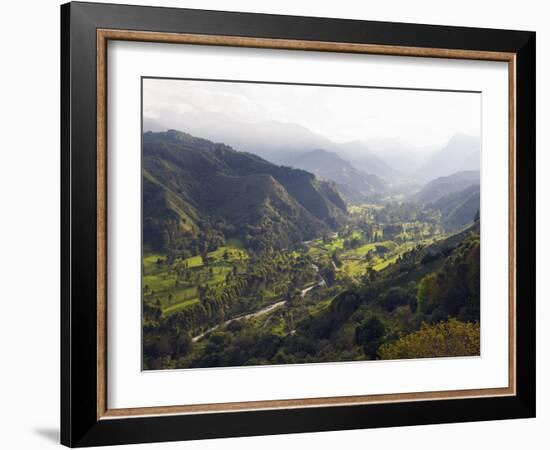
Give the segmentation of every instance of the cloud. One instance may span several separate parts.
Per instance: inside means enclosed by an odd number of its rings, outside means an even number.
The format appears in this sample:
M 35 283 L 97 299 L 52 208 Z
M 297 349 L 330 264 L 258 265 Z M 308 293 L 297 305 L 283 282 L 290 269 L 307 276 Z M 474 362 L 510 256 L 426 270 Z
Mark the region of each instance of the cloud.
M 238 124 L 274 122 L 294 123 L 336 142 L 345 142 L 355 140 L 368 141 L 384 139 L 402 141 L 410 144 L 412 148 L 443 146 L 454 134 L 461 133 L 479 137 L 481 128 L 481 95 L 476 93 L 445 92 L 293 85 L 162 79 L 143 79 L 143 109 L 144 129 L 155 129 L 180 128 L 191 120 L 209 122 L 213 115 Z

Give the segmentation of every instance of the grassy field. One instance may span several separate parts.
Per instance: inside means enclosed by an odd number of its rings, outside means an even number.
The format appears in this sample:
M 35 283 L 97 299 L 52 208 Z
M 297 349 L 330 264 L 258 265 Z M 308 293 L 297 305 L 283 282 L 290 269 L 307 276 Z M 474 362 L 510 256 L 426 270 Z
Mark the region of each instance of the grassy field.
M 391 264 L 395 263 L 400 256 L 414 247 L 418 243 L 414 242 L 409 242 L 399 245 L 392 241 L 385 241 L 369 243 L 356 248 L 345 251 L 339 256 L 342 263 L 339 272 L 349 277 L 358 278 L 364 275 L 367 269 L 370 268 L 379 271 L 384 269 Z M 364 257 L 371 251 L 375 253 L 370 259 Z M 382 252 L 376 250 L 381 248 Z
M 390 252 L 394 250 L 398 246 L 392 241 L 384 241 L 378 242 L 369 243 L 355 249 L 349 250 L 346 254 L 354 255 L 361 257 L 365 256 L 368 252 L 372 250 L 374 251 L 378 248 L 382 248 L 386 249 L 386 251 Z
M 195 256 L 185 259 L 178 259 L 172 264 L 166 264 L 166 256 L 152 252 L 146 252 L 143 259 L 143 283 L 145 299 L 149 295 L 160 300 L 163 315 L 169 315 L 189 307 L 199 302 L 197 286 L 223 287 L 228 273 L 232 271 L 234 265 L 247 260 L 248 255 L 241 242 L 235 239 L 229 239 L 226 245 L 208 253 L 208 265 L 204 262 L 201 256 Z M 364 238 L 360 231 L 354 231 L 344 239 L 336 234 L 329 240 L 318 239 L 307 243 L 306 253 L 312 258 L 313 262 L 328 258 L 336 251 L 341 264 L 337 271 L 337 277 L 348 277 L 358 279 L 365 275 L 369 268 L 380 271 L 396 261 L 401 255 L 415 246 L 417 242 L 407 242 L 400 244 L 388 239 L 383 241 L 366 243 L 355 248 L 346 248 L 345 241 Z M 276 286 L 262 292 L 264 300 L 275 300 L 281 296 Z M 292 255 L 297 259 L 300 255 L 301 251 L 293 251 Z M 178 266 L 181 270 L 178 278 Z M 183 269 L 184 276 L 180 275 Z
M 249 257 L 238 240 L 228 240 L 226 245 L 208 253 L 209 266 L 205 266 L 201 256 L 195 256 L 181 260 L 177 260 L 175 264 L 166 264 L 164 255 L 154 253 L 145 253 L 143 260 L 143 284 L 145 296 L 152 294 L 160 300 L 163 315 L 168 315 L 179 311 L 195 304 L 199 301 L 197 293 L 197 284 L 205 284 L 211 286 L 224 285 L 227 274 L 232 270 L 232 266 L 235 261 L 244 261 Z M 189 281 L 178 280 L 176 266 L 181 265 L 189 274 Z
M 365 274 L 368 266 L 376 270 L 381 270 L 394 262 L 403 253 L 411 248 L 414 244 L 411 243 L 407 244 L 399 245 L 391 240 L 380 241 L 367 243 L 355 248 L 349 249 L 345 249 L 345 239 L 337 236 L 328 243 L 320 239 L 310 242 L 308 246 L 308 253 L 314 260 L 331 254 L 337 250 L 339 258 L 342 263 L 339 272 L 349 277 L 357 278 Z M 363 237 L 360 231 L 353 231 L 348 239 L 360 239 Z M 364 257 L 371 251 L 375 254 L 370 260 Z

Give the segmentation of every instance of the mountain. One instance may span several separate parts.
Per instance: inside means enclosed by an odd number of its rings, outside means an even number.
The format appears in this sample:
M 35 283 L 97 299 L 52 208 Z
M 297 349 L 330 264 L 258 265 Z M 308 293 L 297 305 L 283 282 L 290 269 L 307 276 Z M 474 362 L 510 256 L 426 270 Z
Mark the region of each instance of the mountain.
M 334 153 L 351 162 L 362 171 L 369 174 L 375 174 L 384 178 L 399 178 L 401 174 L 384 162 L 360 141 L 352 141 L 345 143 L 337 143 L 301 125 L 295 123 L 276 121 L 270 121 L 251 123 L 242 122 L 222 113 L 202 111 L 200 113 L 188 112 L 178 116 L 178 126 L 196 136 L 200 136 L 215 142 L 223 142 L 230 146 L 259 156 L 275 164 L 287 164 L 299 155 L 307 153 L 320 148 Z M 160 123 L 147 118 L 144 123 L 144 130 L 159 131 L 167 130 Z
M 390 167 L 405 175 L 410 176 L 417 171 L 428 157 L 435 153 L 436 149 L 430 146 L 426 147 L 422 147 L 416 146 L 399 138 L 379 138 L 377 139 L 371 138 L 364 143 L 378 158 L 386 163 Z
M 474 221 L 480 210 L 480 186 L 477 184 L 468 187 L 463 190 L 442 196 L 435 202 L 426 206 L 429 208 L 439 210 L 442 215 L 442 224 L 447 231 L 451 231 L 466 226 Z
M 315 237 L 325 231 L 336 228 L 343 222 L 347 207 L 332 183 L 318 179 L 312 174 L 303 170 L 277 166 L 253 154 L 237 151 L 227 145 L 214 143 L 179 131 L 171 130 L 157 133 L 149 132 L 143 134 L 143 200 L 144 244 L 170 251 L 185 247 L 190 248 L 229 238 L 238 238 L 249 248 L 260 251 L 272 248 L 283 248 L 295 243 Z
M 291 160 L 289 165 L 293 167 L 303 169 L 313 173 L 322 178 L 334 181 L 339 191 L 350 200 L 355 200 L 359 201 L 364 200 L 371 199 L 375 196 L 387 191 L 387 185 L 382 179 L 373 174 L 367 174 L 356 169 L 353 165 L 336 154 L 322 149 L 317 149 L 300 155 Z
M 480 177 L 480 171 L 461 171 L 450 175 L 437 178 L 428 183 L 418 192 L 413 195 L 412 199 L 420 203 L 425 204 L 434 203 L 443 197 L 463 190 L 472 185 L 477 185 L 479 191 Z
M 419 169 L 414 172 L 414 176 L 423 180 L 428 180 L 449 175 L 456 172 L 463 171 L 480 171 L 480 138 L 461 134 L 455 134 L 449 141 L 445 147 L 430 157 Z
M 299 154 L 304 153 L 316 148 L 327 148 L 333 145 L 332 141 L 298 124 L 278 121 L 269 121 L 252 123 L 242 122 L 223 113 L 204 111 L 198 113 L 188 112 L 178 116 L 178 128 L 187 130 L 190 134 L 203 137 L 214 142 L 222 142 L 234 148 L 257 155 L 276 164 L 282 164 Z M 144 130 L 163 131 L 167 128 L 148 118 L 144 125 Z
M 369 174 L 374 174 L 390 181 L 402 181 L 403 175 L 385 162 L 380 158 L 366 145 L 360 141 L 356 140 L 336 145 L 329 149 L 348 160 L 358 169 Z

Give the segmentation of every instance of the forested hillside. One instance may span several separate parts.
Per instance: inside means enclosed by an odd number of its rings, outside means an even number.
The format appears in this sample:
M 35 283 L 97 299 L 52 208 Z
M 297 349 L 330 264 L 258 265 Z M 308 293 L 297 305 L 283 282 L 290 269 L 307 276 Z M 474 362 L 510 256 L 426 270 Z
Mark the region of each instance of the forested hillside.
M 236 151 L 227 146 L 200 139 L 178 131 L 171 130 L 163 133 L 145 133 L 143 144 L 143 188 L 144 244 L 154 250 L 167 253 L 189 252 L 196 255 L 204 245 L 211 250 L 223 244 L 225 239 L 238 238 L 247 247 L 257 251 L 283 248 L 295 243 L 314 238 L 323 232 L 336 229 L 343 221 L 347 206 L 331 183 L 318 179 L 308 172 L 274 165 L 254 155 Z
M 315 252 L 300 256 L 296 262 L 293 256 L 274 255 L 269 265 L 263 265 L 257 260 L 239 265 L 234 287 L 238 292 L 233 298 L 224 291 L 220 297 L 211 289 L 198 303 L 200 309 L 188 309 L 169 315 L 163 315 L 158 308 L 148 309 L 145 336 L 147 368 L 168 367 L 202 367 L 380 359 L 479 355 L 479 229 L 477 224 L 454 236 L 428 245 L 420 243 L 400 254 L 393 263 L 379 270 L 372 265 L 362 274 L 351 276 L 343 269 L 343 262 L 330 276 L 331 268 L 322 267 L 322 282 L 316 281 L 317 272 L 308 268 Z M 289 283 L 283 304 L 279 298 L 273 309 L 255 314 L 241 304 L 254 289 L 252 279 L 267 290 L 278 282 Z M 313 286 L 309 291 L 292 286 Z M 389 247 L 380 244 L 382 255 Z M 335 258 L 330 256 L 331 266 Z M 217 311 L 213 317 L 209 311 Z
M 479 190 L 480 178 L 480 171 L 463 171 L 461 172 L 457 172 L 447 176 L 437 178 L 430 181 L 417 192 L 412 195 L 413 200 L 423 204 L 433 203 L 446 196 L 462 191 L 471 186 L 477 186 Z
M 411 199 L 421 204 L 427 209 L 431 209 L 437 211 L 441 214 L 441 223 L 445 230 L 452 231 L 463 227 L 471 222 L 473 218 L 479 215 L 480 207 L 480 175 L 479 171 L 462 171 L 447 176 L 437 178 L 429 182 L 418 192 L 412 195 Z
M 342 191 L 346 177 L 349 186 L 367 182 L 362 173 L 345 161 L 322 168 L 326 176 L 321 177 L 302 169 L 275 165 L 259 157 L 177 131 L 143 134 L 143 344 L 145 369 L 202 367 L 472 355 L 479 354 L 479 189 L 475 174 L 459 174 L 432 182 L 409 200 L 375 195 L 372 202 L 348 198 Z

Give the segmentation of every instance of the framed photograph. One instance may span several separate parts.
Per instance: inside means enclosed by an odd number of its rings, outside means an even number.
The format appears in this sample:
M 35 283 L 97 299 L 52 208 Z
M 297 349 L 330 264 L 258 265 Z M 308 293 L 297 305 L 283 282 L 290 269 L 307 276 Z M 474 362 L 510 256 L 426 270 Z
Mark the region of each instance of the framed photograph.
M 61 441 L 70 447 L 535 417 L 535 33 L 531 32 L 71 2 L 61 7 L 62 214 Z

